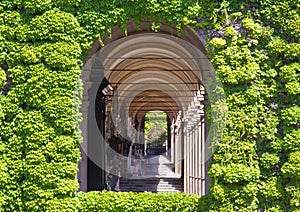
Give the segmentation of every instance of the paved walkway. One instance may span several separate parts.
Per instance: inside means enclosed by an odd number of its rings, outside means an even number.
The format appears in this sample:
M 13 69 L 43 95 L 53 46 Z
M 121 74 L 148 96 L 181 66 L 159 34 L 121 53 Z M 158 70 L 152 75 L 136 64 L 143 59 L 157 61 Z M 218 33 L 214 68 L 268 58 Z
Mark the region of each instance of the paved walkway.
M 183 181 L 180 175 L 176 175 L 173 171 L 174 165 L 167 156 L 161 155 L 158 156 L 146 156 L 141 165 L 141 170 L 139 176 L 137 172 L 132 174 L 132 176 L 124 178 L 125 177 L 121 178 L 120 183 L 120 191 L 130 191 L 141 192 L 145 191 L 158 192 L 183 192 Z
M 181 176 L 175 175 L 175 174 L 173 170 L 174 168 L 174 163 L 171 162 L 168 156 L 163 155 L 160 155 L 156 156 L 145 156 L 141 164 L 141 169 L 140 176 L 137 175 L 139 174 L 133 173 L 133 177 L 137 178 L 138 177 L 142 178 L 157 177 L 173 177 L 177 178 Z

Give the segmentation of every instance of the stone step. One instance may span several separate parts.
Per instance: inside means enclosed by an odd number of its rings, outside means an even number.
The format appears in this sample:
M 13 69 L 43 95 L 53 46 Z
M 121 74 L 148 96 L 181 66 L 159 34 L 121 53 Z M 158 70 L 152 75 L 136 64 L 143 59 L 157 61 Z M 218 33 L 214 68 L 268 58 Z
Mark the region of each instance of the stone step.
M 141 168 L 142 172 L 152 172 L 156 174 L 162 174 L 171 173 L 173 172 L 174 164 L 142 164 Z
M 134 179 L 130 180 L 123 180 L 121 179 L 123 183 L 129 184 L 130 183 L 132 185 L 139 185 L 152 184 L 169 185 L 173 185 L 182 184 L 181 180 L 175 181 L 169 181 L 171 182 L 163 181 L 150 181 L 146 179 L 142 180 L 138 180 Z
M 132 174 L 136 176 L 139 169 L 139 165 L 140 167 L 140 174 L 143 176 L 148 176 L 167 175 L 174 175 L 173 168 L 174 170 L 174 164 L 172 163 L 161 163 L 163 164 L 157 163 L 148 163 L 136 164 L 134 162 L 131 168 L 133 170 Z
M 153 187 L 139 188 L 127 187 L 123 187 L 125 188 L 120 188 L 120 191 L 125 192 L 151 192 L 155 193 L 166 192 L 183 192 L 183 188 L 161 188 Z
M 174 165 L 173 163 L 167 164 L 150 164 L 144 163 L 140 166 L 144 169 L 151 168 L 162 168 L 173 169 Z
M 146 191 L 155 192 L 182 192 L 183 190 L 183 180 L 179 178 L 165 178 L 157 177 L 155 178 L 135 179 L 121 178 L 120 181 L 120 190 L 123 191 L 127 191 L 142 192 Z

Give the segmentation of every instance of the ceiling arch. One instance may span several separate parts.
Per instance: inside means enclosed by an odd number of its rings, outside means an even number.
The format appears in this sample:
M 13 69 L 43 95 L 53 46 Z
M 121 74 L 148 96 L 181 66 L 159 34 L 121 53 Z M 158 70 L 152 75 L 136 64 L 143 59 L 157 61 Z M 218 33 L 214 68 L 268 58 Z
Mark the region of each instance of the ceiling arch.
M 158 110 L 163 111 L 166 113 L 170 120 L 172 120 L 172 118 L 177 116 L 177 112 L 179 111 L 182 106 L 181 107 L 181 102 L 177 102 L 176 99 L 175 99 L 162 91 L 158 90 L 152 91 L 154 90 L 146 90 L 141 92 L 137 95 L 135 97 L 130 103 L 129 108 L 129 112 L 133 117 L 137 117 L 138 120 L 140 120 L 145 116 L 148 111 L 153 110 L 151 111 Z M 161 100 L 163 99 L 164 101 Z
M 144 32 L 146 33 L 133 33 L 125 37 L 119 36 L 118 40 L 114 34 L 111 43 L 106 40 L 107 45 L 101 48 L 95 57 L 100 57 L 104 70 L 104 75 L 117 91 L 117 95 L 113 95 L 111 103 L 107 106 L 113 108 L 117 107 L 112 105 L 118 103 L 118 106 L 125 110 L 128 116 L 136 116 L 142 118 L 147 111 L 156 110 L 165 111 L 169 117 L 176 117 L 180 110 L 188 110 L 188 105 L 193 99 L 194 93 L 200 86 L 202 79 L 201 71 L 206 68 L 203 62 L 206 58 L 201 50 L 203 46 L 199 37 L 195 37 L 194 33 L 186 38 L 194 40 L 193 43 L 201 43 L 201 45 L 196 47 L 185 39 L 163 33 Z

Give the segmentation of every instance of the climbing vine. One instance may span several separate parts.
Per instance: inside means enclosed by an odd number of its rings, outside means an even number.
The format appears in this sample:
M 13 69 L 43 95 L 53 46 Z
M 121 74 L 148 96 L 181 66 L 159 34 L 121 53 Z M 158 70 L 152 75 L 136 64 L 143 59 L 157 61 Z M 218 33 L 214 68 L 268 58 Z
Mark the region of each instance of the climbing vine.
M 126 22 L 132 20 L 138 25 L 144 18 L 152 22 L 152 30 L 157 31 L 163 22 L 177 27 L 178 31 L 183 30 L 183 26 L 188 25 L 195 29 L 200 28 L 206 32 L 208 56 L 213 64 L 225 90 L 228 112 L 223 136 L 213 157 L 209 174 L 211 178 L 211 186 L 209 194 L 199 199 L 199 211 L 293 211 L 300 210 L 300 144 L 299 139 L 300 135 L 300 90 L 299 37 L 300 33 L 299 0 L 206 1 L 198 0 L 106 0 L 54 0 L 50 1 L 38 0 L 1 0 L 0 5 L 0 149 L 0 207 L 2 211 L 30 211 L 77 210 L 78 198 L 74 193 L 78 188 L 78 183 L 74 178 L 79 158 L 80 133 L 78 127 L 80 122 L 79 107 L 81 100 L 79 76 L 88 51 L 91 47 L 92 43 L 104 36 L 110 36 L 112 26 L 118 26 L 126 32 Z

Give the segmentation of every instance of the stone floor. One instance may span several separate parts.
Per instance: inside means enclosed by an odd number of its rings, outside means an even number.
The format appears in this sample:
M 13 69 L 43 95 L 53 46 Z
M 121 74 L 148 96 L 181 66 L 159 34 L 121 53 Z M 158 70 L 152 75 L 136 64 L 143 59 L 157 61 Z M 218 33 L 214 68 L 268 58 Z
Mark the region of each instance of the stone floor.
M 141 192 L 145 191 L 158 192 L 183 192 L 183 181 L 180 176 L 175 174 L 173 170 L 174 169 L 174 165 L 170 160 L 168 156 L 162 155 L 157 156 L 148 156 L 144 157 L 143 161 L 141 164 L 141 168 L 139 172 L 134 166 L 133 169 L 134 171 L 131 176 L 121 177 L 119 187 L 121 191 L 130 191 Z

